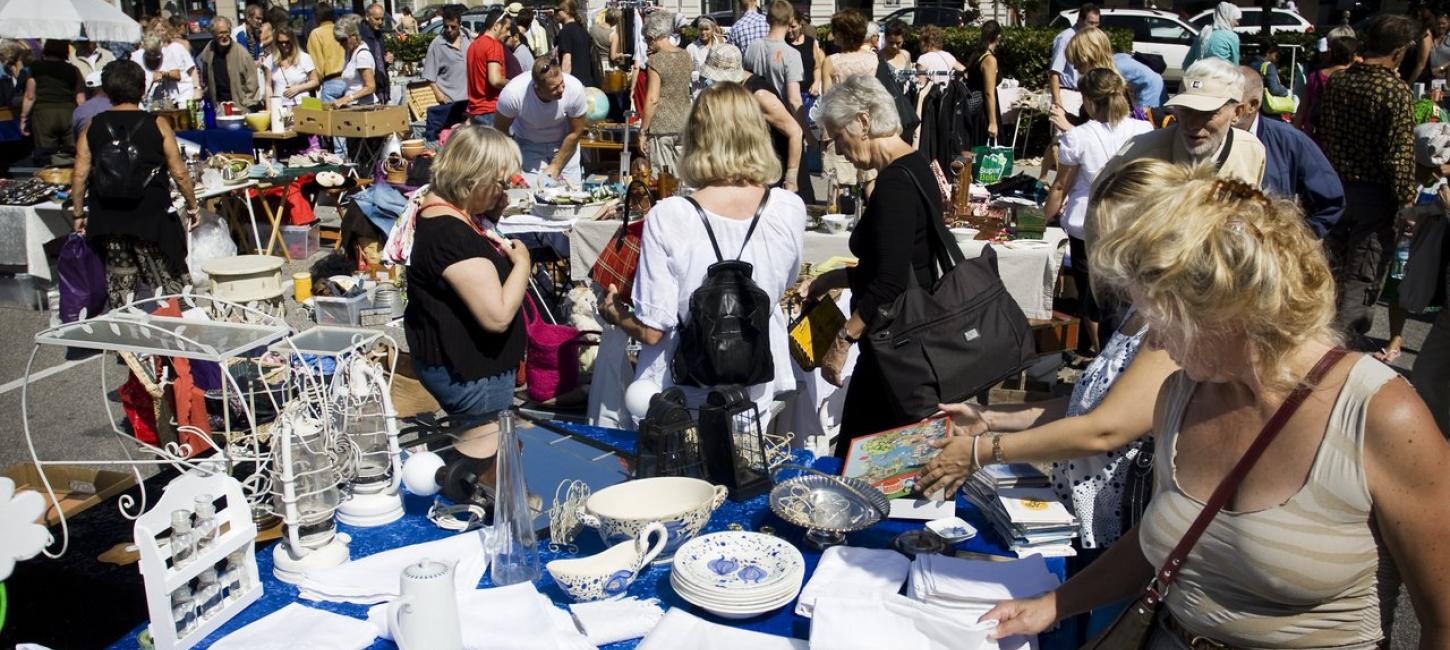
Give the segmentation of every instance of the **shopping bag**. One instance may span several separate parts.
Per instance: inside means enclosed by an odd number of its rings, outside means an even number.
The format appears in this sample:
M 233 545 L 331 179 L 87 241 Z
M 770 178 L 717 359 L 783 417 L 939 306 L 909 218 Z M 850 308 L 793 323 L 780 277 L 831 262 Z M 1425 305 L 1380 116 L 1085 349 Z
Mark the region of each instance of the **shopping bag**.
M 416 190 L 409 197 L 407 202 L 393 223 L 383 249 L 382 256 L 383 260 L 393 265 L 408 266 L 410 262 L 414 236 L 414 231 L 416 215 L 423 197 L 428 194 L 429 186 L 425 185 Z
M 98 316 L 104 309 L 107 298 L 105 270 L 101 258 L 81 235 L 73 233 L 68 236 L 61 249 L 58 265 L 60 304 L 60 314 L 62 322 L 72 322 L 85 318 Z
M 992 184 L 1012 175 L 1015 156 L 1014 150 L 1010 147 L 999 147 L 996 143 L 996 138 L 988 139 L 988 144 L 984 146 L 977 146 L 972 149 L 974 155 L 973 166 L 973 181 L 980 184 Z
M 198 226 L 188 232 L 188 252 L 186 261 L 193 287 L 209 287 L 209 276 L 203 269 L 206 262 L 214 259 L 238 255 L 238 249 L 225 223 L 218 214 L 208 211 L 204 211 L 200 213 Z

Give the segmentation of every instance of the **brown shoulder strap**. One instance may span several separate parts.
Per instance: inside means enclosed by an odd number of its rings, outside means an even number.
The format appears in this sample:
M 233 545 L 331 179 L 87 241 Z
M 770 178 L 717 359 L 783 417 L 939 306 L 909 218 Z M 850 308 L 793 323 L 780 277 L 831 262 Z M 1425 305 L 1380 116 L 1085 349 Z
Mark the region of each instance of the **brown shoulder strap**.
M 1267 447 L 1327 373 L 1348 353 L 1343 348 L 1333 348 L 1325 354 L 1275 412 L 1235 466 L 1221 482 L 1206 503 L 1203 509 L 1184 534 L 1148 587 L 1145 599 L 1155 605 L 1162 601 L 1169 585 L 1175 580 L 1189 553 L 1211 522 L 1227 503 Z

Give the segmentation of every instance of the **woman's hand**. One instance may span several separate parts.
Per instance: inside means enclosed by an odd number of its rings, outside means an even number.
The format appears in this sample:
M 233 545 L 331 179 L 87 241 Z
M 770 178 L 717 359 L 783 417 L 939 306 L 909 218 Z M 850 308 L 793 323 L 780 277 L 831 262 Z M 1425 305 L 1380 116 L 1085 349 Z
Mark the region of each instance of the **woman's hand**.
M 73 231 L 78 234 L 84 235 L 86 231 L 87 217 L 82 214 L 73 215 Z
M 647 133 L 642 132 L 638 135 L 637 142 L 639 151 L 644 155 L 648 156 L 649 152 L 648 145 L 648 141 L 649 137 Z
M 979 466 L 973 457 L 975 436 L 954 436 L 933 441 L 929 444 L 941 451 L 931 459 L 921 473 L 916 484 L 916 491 L 922 495 L 937 493 L 948 495 L 954 495 L 964 482 Z
M 979 405 L 969 403 L 939 404 L 940 411 L 950 416 L 952 425 L 951 435 L 956 436 L 976 436 L 988 432 L 990 428 L 985 410 Z
M 344 96 L 333 101 L 331 105 L 333 109 L 340 109 L 350 105 L 352 101 L 350 97 Z
M 599 306 L 600 316 L 609 324 L 619 326 L 629 311 L 627 307 L 619 297 L 617 285 L 611 284 L 608 288 L 606 295 Z
M 978 622 L 996 621 L 997 625 L 991 634 L 991 639 L 1000 639 L 1009 636 L 1040 633 L 1056 623 L 1058 616 L 1055 590 L 1032 598 L 1004 601 L 999 603 L 980 618 Z
M 284 97 L 291 99 L 295 97 L 303 92 L 297 84 L 292 86 L 288 86 L 284 91 Z
M 992 139 L 996 139 L 998 135 L 999 130 L 997 124 L 989 124 L 987 129 L 987 133 L 988 137 Z
M 187 226 L 187 230 L 194 230 L 200 225 L 200 212 L 199 207 L 195 205 L 191 205 L 186 208 Z
M 1059 104 L 1054 104 L 1049 113 L 1049 120 L 1052 125 L 1062 131 L 1070 130 L 1073 126 L 1067 118 L 1064 108 Z
M 523 267 L 527 269 L 531 268 L 531 255 L 527 247 L 520 240 L 507 240 L 506 247 L 506 251 L 511 263 L 516 267 Z
M 838 387 L 843 386 L 844 380 L 842 374 L 848 355 L 851 343 L 843 338 L 837 337 L 823 356 L 820 363 L 820 370 L 824 379 L 831 384 Z

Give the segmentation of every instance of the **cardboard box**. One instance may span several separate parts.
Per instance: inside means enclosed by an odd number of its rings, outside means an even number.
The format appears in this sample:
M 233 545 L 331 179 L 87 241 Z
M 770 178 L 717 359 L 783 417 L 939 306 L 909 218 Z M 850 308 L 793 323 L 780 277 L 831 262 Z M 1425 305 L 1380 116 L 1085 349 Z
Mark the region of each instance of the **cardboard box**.
M 298 107 L 293 109 L 294 124 L 293 130 L 300 134 L 321 135 L 331 135 L 333 111 L 322 109 L 311 109 Z
M 379 137 L 399 133 L 407 133 L 411 129 L 407 108 L 403 106 L 391 105 L 387 106 L 368 106 L 349 108 L 333 111 L 331 118 L 331 135 L 351 138 L 364 137 Z
M 68 519 L 134 486 L 135 478 L 133 474 L 81 466 L 47 465 L 44 471 L 59 502 L 60 510 Z M 16 464 L 0 471 L 0 474 L 15 481 L 17 491 L 29 489 L 39 492 L 47 499 L 47 507 L 43 521 L 48 527 L 60 523 L 60 514 L 54 504 L 49 503 L 39 470 L 34 464 Z

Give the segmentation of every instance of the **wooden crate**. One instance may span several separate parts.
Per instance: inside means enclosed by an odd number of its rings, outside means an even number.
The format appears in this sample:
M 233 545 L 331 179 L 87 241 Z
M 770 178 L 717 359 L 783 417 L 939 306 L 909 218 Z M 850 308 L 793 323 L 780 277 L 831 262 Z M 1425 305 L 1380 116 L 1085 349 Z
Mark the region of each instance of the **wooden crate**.
M 1055 311 L 1051 320 L 1041 320 L 1033 319 L 1029 321 L 1039 354 L 1077 349 L 1078 343 L 1080 320 L 1076 317 Z
M 423 81 L 409 84 L 407 88 L 407 104 L 413 120 L 426 120 L 427 111 L 430 107 L 438 105 L 439 102 L 430 82 Z
M 403 106 L 392 105 L 388 106 L 369 106 L 341 109 L 332 113 L 331 135 L 352 138 L 380 137 L 400 133 L 407 133 L 411 127 L 408 115 L 408 109 Z

